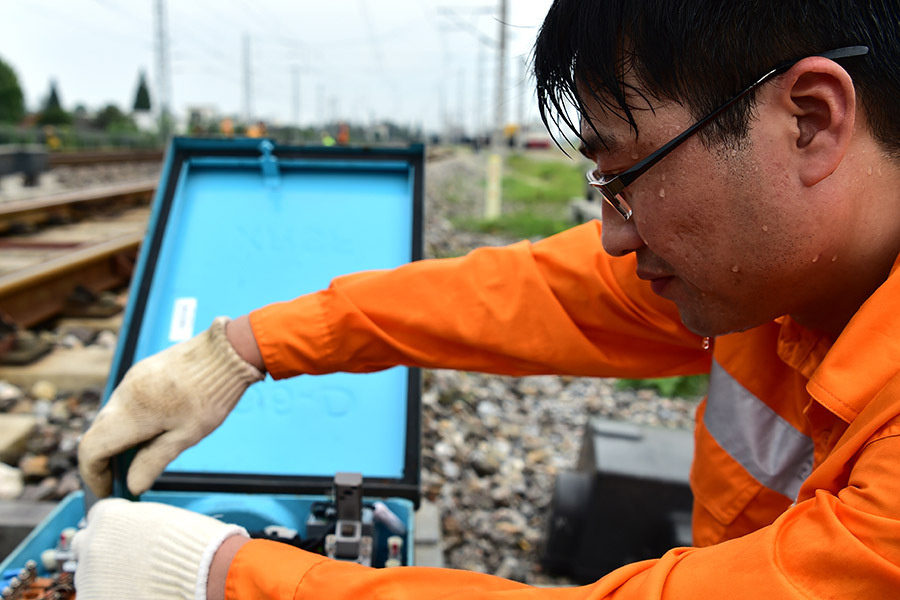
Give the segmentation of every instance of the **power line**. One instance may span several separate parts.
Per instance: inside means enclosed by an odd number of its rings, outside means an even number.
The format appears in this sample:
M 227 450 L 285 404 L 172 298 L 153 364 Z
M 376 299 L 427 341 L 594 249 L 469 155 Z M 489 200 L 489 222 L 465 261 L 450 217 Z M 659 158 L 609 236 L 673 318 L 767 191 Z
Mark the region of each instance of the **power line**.
M 39 6 L 36 2 L 22 3 L 17 6 L 34 10 L 43 15 L 43 19 L 49 21 L 58 21 L 63 20 L 72 26 L 73 39 L 76 35 L 84 35 L 85 30 L 93 31 L 105 41 L 115 40 L 125 45 L 133 46 L 136 40 L 134 35 L 128 35 L 100 27 L 95 19 L 88 19 L 83 12 L 77 11 L 60 14 L 60 8 L 67 5 L 66 3 L 54 4 L 52 8 Z M 152 48 L 152 40 L 144 38 L 141 43 Z M 134 24 L 141 21 L 132 20 L 130 24 Z M 144 31 L 139 28 L 135 31 Z
M 104 0 L 94 0 L 95 3 L 101 6 L 109 12 L 117 15 L 131 25 L 143 21 L 143 16 L 137 16 L 125 10 L 119 4 L 111 4 Z
M 437 7 L 437 14 L 445 18 L 458 28 L 465 31 L 471 35 L 481 43 L 492 48 L 497 42 L 489 36 L 484 34 L 470 22 L 463 19 L 457 12 L 462 9 L 448 6 Z M 477 7 L 466 10 L 470 15 L 490 14 L 494 10 L 484 7 Z

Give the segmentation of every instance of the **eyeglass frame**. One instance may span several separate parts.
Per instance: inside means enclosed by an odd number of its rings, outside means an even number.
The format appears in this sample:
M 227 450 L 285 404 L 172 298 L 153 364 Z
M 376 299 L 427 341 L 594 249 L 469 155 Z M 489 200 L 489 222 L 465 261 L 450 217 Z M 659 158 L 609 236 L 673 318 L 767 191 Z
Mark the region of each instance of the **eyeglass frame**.
M 632 217 L 633 211 L 624 199 L 618 198 L 622 191 L 686 140 L 731 106 L 774 77 L 783 74 L 807 56 L 794 60 L 785 62 L 775 67 L 706 116 L 695 123 L 671 140 L 628 169 L 608 179 L 600 179 L 595 176 L 597 168 L 593 166 L 586 174 L 589 185 L 598 190 L 605 200 L 626 222 Z M 869 53 L 869 46 L 858 45 L 839 48 L 813 55 L 834 60 L 845 58 L 863 56 Z

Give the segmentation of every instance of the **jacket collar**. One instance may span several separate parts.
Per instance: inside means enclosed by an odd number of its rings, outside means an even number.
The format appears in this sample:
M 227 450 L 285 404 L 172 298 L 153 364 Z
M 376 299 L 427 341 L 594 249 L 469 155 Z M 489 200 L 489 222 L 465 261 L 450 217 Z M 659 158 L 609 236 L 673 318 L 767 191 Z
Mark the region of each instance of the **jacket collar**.
M 809 378 L 807 390 L 816 401 L 846 422 L 852 422 L 867 404 L 900 370 L 900 307 L 897 300 L 900 296 L 900 257 L 897 258 L 887 279 L 869 298 L 851 319 L 832 346 L 826 336 L 809 331 L 788 318 L 783 318 L 778 348 L 780 357 Z
M 778 335 L 777 348 L 778 354 L 782 361 L 809 379 L 820 365 L 832 346 L 831 340 L 824 334 L 808 329 L 794 321 L 790 316 L 784 316 L 775 320 L 780 326 Z

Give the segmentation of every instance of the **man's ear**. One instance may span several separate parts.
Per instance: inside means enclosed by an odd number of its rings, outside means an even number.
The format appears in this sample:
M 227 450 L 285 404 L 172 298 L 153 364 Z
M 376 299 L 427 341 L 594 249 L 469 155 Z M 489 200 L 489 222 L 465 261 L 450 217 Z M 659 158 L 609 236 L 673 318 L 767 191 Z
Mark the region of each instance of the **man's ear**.
M 792 133 L 794 148 L 798 161 L 798 175 L 805 186 L 813 186 L 827 177 L 837 169 L 848 150 L 854 129 L 856 114 L 856 95 L 852 80 L 847 72 L 837 63 L 823 57 L 811 57 L 798 62 L 781 79 L 776 96 L 778 104 L 790 113 L 797 127 Z

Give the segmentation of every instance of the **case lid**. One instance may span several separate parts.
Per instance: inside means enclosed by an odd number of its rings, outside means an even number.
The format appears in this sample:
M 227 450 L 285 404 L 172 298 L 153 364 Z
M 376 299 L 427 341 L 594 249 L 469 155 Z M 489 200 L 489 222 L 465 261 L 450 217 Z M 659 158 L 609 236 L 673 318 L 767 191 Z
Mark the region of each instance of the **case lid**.
M 131 364 L 205 330 L 217 315 L 237 317 L 261 306 L 325 288 L 335 276 L 362 270 L 391 268 L 421 257 L 424 150 L 421 144 L 404 148 L 279 147 L 266 140 L 223 141 L 176 138 L 168 151 L 147 234 L 138 261 L 106 395 L 107 399 Z M 268 378 L 250 388 L 223 424 L 205 439 L 179 456 L 153 488 L 158 489 L 311 493 L 329 492 L 336 471 L 362 472 L 367 495 L 400 496 L 418 501 L 420 434 L 420 375 L 417 369 L 398 367 L 377 373 L 304 376 L 278 381 Z

